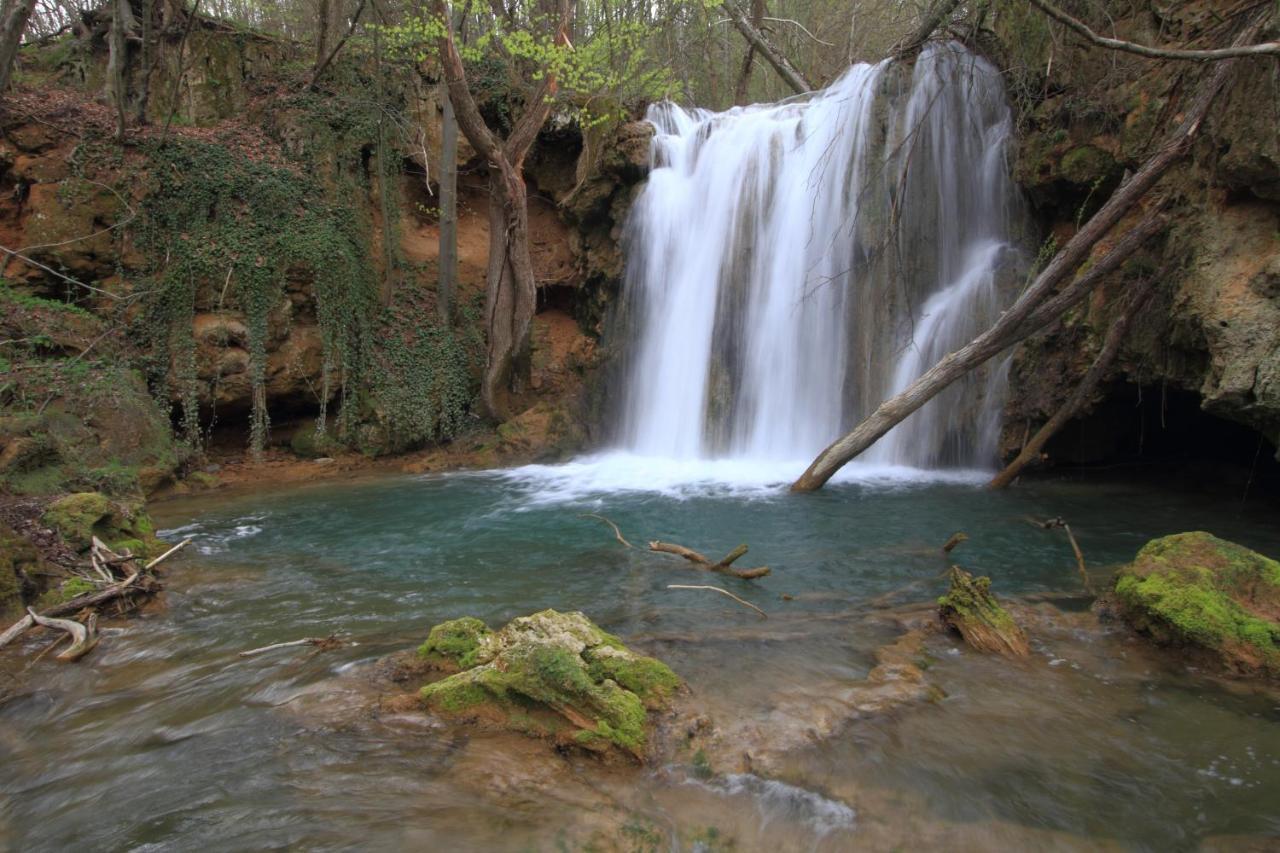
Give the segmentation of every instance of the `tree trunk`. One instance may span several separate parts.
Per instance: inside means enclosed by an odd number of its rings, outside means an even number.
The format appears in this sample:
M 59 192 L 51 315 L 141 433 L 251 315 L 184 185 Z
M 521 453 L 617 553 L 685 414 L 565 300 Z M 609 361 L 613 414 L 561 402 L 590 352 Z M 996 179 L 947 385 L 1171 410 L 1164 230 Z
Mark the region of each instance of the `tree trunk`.
M 530 328 L 536 305 L 536 283 L 533 273 L 528 240 L 527 195 L 521 171 L 502 157 L 502 162 L 490 165 L 489 221 L 490 225 L 486 296 L 486 312 L 488 332 L 487 364 L 482 390 L 482 400 L 487 411 L 493 418 L 504 419 L 511 415 L 510 396 L 523 392 L 523 379 L 528 373 L 530 354 Z
M 155 0 L 142 0 L 142 16 L 140 58 L 140 71 L 137 91 L 134 100 L 134 120 L 136 125 L 141 126 L 147 123 L 146 113 L 149 101 L 150 79 L 154 69 L 157 44 L 155 22 Z
M 892 52 L 895 59 L 902 59 L 914 55 L 951 14 L 959 4 L 960 0 L 938 0 L 924 19 L 915 33 Z
M 734 0 L 724 0 L 722 7 L 729 16 L 730 20 L 751 45 L 755 47 L 789 86 L 798 94 L 804 94 L 813 91 L 813 86 L 765 36 L 759 29 L 752 25 L 747 16 Z
M 7 89 L 20 45 L 29 19 L 36 4 L 36 0 L 10 0 L 3 7 L 0 23 L 0 96 Z
M 1106 372 L 1121 348 L 1132 322 L 1152 291 L 1153 280 L 1147 280 L 1134 294 L 1130 303 L 1113 324 L 1097 357 L 1078 385 L 1066 401 L 1023 448 L 1015 459 L 988 483 L 990 489 L 1001 489 L 1007 487 L 1029 463 L 1039 458 L 1041 451 L 1050 438 L 1068 421 L 1076 415 Z
M 313 74 L 317 72 L 321 67 L 327 54 L 331 13 L 330 0 L 318 0 L 317 21 L 317 28 L 315 57 L 313 65 Z
M 115 137 L 118 141 L 123 138 L 126 122 L 127 85 L 126 81 L 127 49 L 126 37 L 129 29 L 132 16 L 127 0 L 113 0 L 112 17 L 108 32 L 109 55 L 106 70 L 106 92 L 109 103 L 114 107 L 116 120 Z
M 900 393 L 884 402 L 852 431 L 826 448 L 792 486 L 792 491 L 811 491 L 820 488 L 833 474 L 952 383 L 982 363 L 1047 324 L 1076 302 L 1108 272 L 1113 270 L 1159 226 L 1151 218 L 1127 234 L 1083 276 L 1056 297 L 1050 298 L 1054 289 L 1078 269 L 1098 243 L 1188 149 L 1209 110 L 1229 78 L 1237 60 L 1222 61 L 1202 86 L 1180 125 L 1130 180 L 1122 185 L 1054 257 L 1015 303 L 987 331 L 959 350 L 950 353 Z M 1261 14 L 1242 32 L 1236 43 L 1246 44 L 1253 40 L 1267 16 Z
M 439 192 L 440 199 L 437 307 L 441 322 L 447 326 L 451 323 L 453 303 L 457 285 L 458 265 L 457 224 L 457 160 L 458 126 L 452 103 L 448 95 L 447 87 L 442 86 L 443 108 Z
M 755 45 L 749 42 L 737 84 L 735 88 L 734 104 L 745 107 L 749 99 L 749 87 L 756 51 Z M 759 30 L 761 26 L 766 9 L 764 0 L 753 0 L 751 11 L 751 24 Z

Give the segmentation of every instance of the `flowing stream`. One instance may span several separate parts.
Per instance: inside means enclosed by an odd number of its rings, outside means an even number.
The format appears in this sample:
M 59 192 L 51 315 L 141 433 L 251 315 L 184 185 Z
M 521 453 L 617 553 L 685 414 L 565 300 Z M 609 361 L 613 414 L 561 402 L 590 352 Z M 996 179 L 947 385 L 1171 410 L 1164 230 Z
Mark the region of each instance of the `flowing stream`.
M 954 43 L 927 47 L 912 70 L 889 62 L 855 66 L 829 88 L 809 98 L 713 113 L 663 103 L 651 107 L 648 118 L 656 127 L 649 180 L 633 211 L 629 225 L 626 311 L 635 331 L 619 428 L 621 446 L 638 455 L 671 459 L 740 458 L 758 461 L 807 459 L 995 318 L 1024 264 L 1018 241 L 1022 219 L 1005 155 L 1012 122 L 999 72 Z M 1005 366 L 998 364 L 959 383 L 877 443 L 866 461 L 921 467 L 987 465 L 993 460 Z
M 0 706 L 0 846 L 15 850 L 470 849 L 640 849 L 658 831 L 681 850 L 1064 849 L 1194 850 L 1203 838 L 1280 832 L 1280 700 L 1186 670 L 1117 632 L 1088 628 L 1073 556 L 1062 534 L 1027 525 L 1023 516 L 1068 516 L 1099 582 L 1151 536 L 1200 527 L 1276 555 L 1280 548 L 1270 509 L 1127 486 L 1047 484 L 994 495 L 962 483 L 848 482 L 800 499 L 778 491 L 577 492 L 547 468 L 444 476 L 395 477 L 190 500 L 156 507 L 169 537 L 194 536 L 197 550 L 171 568 L 164 606 L 140 619 L 111 625 L 90 664 L 34 663 L 26 689 Z M 940 544 L 956 529 L 971 534 L 954 558 L 993 577 L 1001 595 L 1052 594 L 1063 629 L 1035 631 L 1034 656 L 1024 665 L 971 654 L 946 637 L 927 648 L 928 678 L 948 694 L 943 701 L 850 722 L 829 739 L 789 752 L 785 771 L 772 778 L 736 773 L 700 780 L 686 754 L 671 765 L 633 768 L 557 756 L 537 741 L 466 736 L 415 715 L 372 716 L 357 673 L 381 655 L 416 646 L 442 620 L 472 613 L 494 625 L 541 608 L 580 609 L 637 648 L 665 659 L 692 686 L 691 701 L 720 725 L 769 717 L 771 710 L 862 679 L 897 630 L 875 616 L 895 602 L 926 602 L 942 590 Z M 715 594 L 666 589 L 668 583 L 707 583 L 680 560 L 622 548 L 590 512 L 606 513 L 635 542 L 661 537 L 718 554 L 749 541 L 747 564 L 769 564 L 774 573 L 755 582 L 715 579 L 768 611 L 767 621 Z M 346 631 L 361 644 L 319 654 L 296 648 L 241 661 L 241 649 Z

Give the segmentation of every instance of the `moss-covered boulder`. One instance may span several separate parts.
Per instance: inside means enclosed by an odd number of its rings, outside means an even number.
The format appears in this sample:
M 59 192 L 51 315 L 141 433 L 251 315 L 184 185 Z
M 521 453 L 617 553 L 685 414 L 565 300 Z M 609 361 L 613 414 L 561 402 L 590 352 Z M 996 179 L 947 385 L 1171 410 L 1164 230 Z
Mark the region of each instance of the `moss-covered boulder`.
M 1230 673 L 1280 677 L 1280 563 L 1239 545 L 1203 532 L 1188 532 L 1150 541 L 1138 554 L 1135 560 L 1117 574 L 1114 591 L 1120 614 L 1135 628 L 1164 645 L 1182 645 L 1208 650 Z
M 0 524 L 0 621 L 15 618 L 22 613 L 24 600 L 23 589 L 25 580 L 31 580 L 30 574 L 43 572 L 43 561 L 38 551 L 31 542 L 6 525 Z
M 511 730 L 599 752 L 618 750 L 643 760 L 649 742 L 650 714 L 667 708 L 681 681 L 664 663 L 629 651 L 618 638 L 600 629 L 581 613 L 548 610 L 515 619 L 495 633 L 477 618 L 463 618 L 437 625 L 417 654 L 436 667 L 457 672 L 422 688 L 420 696 L 429 711 L 446 717 Z
M 939 613 L 945 623 L 960 633 L 968 645 L 982 652 L 995 653 L 1011 657 L 1026 657 L 1030 651 L 1027 639 L 1022 630 L 990 591 L 991 580 L 987 577 L 974 577 L 957 566 L 953 566 L 950 575 L 950 587 L 947 594 L 938 599 Z
M 157 555 L 163 548 L 163 544 L 156 538 L 152 522 L 141 507 L 113 501 L 105 495 L 93 491 L 64 496 L 50 504 L 42 516 L 43 523 L 58 532 L 69 545 L 81 551 L 89 550 L 95 536 L 117 552 L 127 549 L 135 555 L 147 557 Z

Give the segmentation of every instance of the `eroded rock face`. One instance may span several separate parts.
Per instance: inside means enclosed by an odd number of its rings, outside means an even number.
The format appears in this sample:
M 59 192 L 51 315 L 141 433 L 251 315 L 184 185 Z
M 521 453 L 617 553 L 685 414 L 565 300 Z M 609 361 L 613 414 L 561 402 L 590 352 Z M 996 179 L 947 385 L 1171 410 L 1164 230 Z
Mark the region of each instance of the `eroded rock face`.
M 1246 548 L 1203 532 L 1189 532 L 1152 540 L 1139 552 L 1134 562 L 1118 572 L 1114 592 L 1122 615 L 1128 623 L 1160 644 L 1187 646 L 1204 650 L 1234 674 L 1280 677 L 1280 563 Z
M 421 660 L 453 674 L 422 688 L 420 696 L 429 711 L 448 718 L 515 731 L 599 752 L 619 750 L 643 760 L 649 747 L 650 713 L 665 710 L 682 682 L 662 662 L 636 654 L 581 613 L 547 610 L 525 617 L 516 618 L 496 633 L 476 618 L 463 618 L 436 625 L 418 653 Z

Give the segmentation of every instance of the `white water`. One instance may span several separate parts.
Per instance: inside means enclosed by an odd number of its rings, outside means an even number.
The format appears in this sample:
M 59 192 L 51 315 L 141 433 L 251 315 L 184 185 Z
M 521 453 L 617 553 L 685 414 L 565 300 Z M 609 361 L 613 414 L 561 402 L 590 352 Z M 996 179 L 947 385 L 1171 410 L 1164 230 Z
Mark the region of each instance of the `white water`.
M 829 88 L 806 99 L 713 113 L 660 103 L 647 116 L 656 126 L 649 182 L 634 207 L 629 225 L 625 325 L 632 342 L 619 427 L 622 454 L 594 460 L 628 482 L 627 471 L 666 482 L 668 474 L 763 484 L 793 479 L 816 453 L 891 395 L 992 321 L 1015 285 L 1021 264 L 1016 245 L 1017 207 L 1005 155 L 1012 126 L 1001 81 L 994 67 L 954 45 L 928 46 L 911 71 L 886 63 L 855 66 Z M 980 468 L 994 461 L 1004 365 L 997 365 L 955 386 L 880 441 L 863 459 L 878 472 L 888 466 Z

